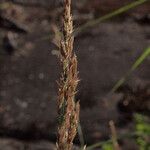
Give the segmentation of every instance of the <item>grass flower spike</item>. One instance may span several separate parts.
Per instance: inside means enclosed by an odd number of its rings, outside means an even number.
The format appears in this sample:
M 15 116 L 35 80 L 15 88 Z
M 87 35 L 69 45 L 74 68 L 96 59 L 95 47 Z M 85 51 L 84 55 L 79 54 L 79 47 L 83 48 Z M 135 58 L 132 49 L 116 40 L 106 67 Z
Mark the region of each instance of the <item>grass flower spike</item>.
M 79 78 L 78 80 L 77 62 L 77 58 L 73 51 L 73 45 L 74 41 L 73 32 L 73 22 L 71 12 L 71 0 L 64 0 L 64 6 L 63 27 L 63 32 L 62 39 L 60 45 L 60 59 L 62 70 L 62 72 L 60 80 L 58 84 L 59 88 L 58 97 L 58 113 L 59 117 L 58 134 L 57 146 L 57 150 L 71 150 L 73 145 L 73 141 L 76 135 L 77 131 L 78 124 L 79 118 L 79 102 L 76 102 L 75 98 L 76 90 L 78 84 Z

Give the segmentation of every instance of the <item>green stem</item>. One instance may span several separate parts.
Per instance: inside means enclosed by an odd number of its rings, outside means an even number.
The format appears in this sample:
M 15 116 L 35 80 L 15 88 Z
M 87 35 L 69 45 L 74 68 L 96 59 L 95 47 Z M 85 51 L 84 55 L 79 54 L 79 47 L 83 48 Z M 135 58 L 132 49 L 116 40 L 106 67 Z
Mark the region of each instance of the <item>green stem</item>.
M 78 28 L 76 29 L 74 33 L 76 34 L 74 35 L 76 35 L 82 31 L 90 27 L 92 27 L 99 24 L 100 23 L 111 18 L 121 14 L 129 10 L 130 9 L 134 8 L 150 0 L 139 0 L 137 1 L 136 1 L 120 8 L 116 10 L 101 17 L 97 19 L 89 21 Z
M 141 64 L 142 64 L 145 59 L 150 56 L 150 47 L 149 47 L 145 49 L 143 53 L 138 57 L 140 58 L 137 58 L 133 65 L 132 65 L 130 69 L 126 74 L 126 75 L 119 80 L 114 86 L 111 91 L 111 93 L 115 92 L 128 78 L 139 66 Z
M 135 138 L 141 136 L 145 136 L 136 132 L 133 133 L 129 133 L 125 134 L 119 136 L 118 139 L 119 140 L 127 138 Z M 110 138 L 109 140 L 100 142 L 97 143 L 87 147 L 86 150 L 92 150 L 96 148 L 100 147 L 104 144 L 105 144 L 109 143 L 107 144 L 112 143 L 112 141 Z

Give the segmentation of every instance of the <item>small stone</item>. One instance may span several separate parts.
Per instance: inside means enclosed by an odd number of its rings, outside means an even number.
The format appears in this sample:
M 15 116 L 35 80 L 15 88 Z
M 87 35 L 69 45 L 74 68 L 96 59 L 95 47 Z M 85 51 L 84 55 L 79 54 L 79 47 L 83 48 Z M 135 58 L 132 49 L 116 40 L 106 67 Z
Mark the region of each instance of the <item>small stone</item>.
M 43 80 L 45 76 L 44 73 L 40 73 L 39 75 L 39 79 Z
M 24 102 L 17 98 L 15 101 L 17 105 L 25 109 L 26 108 L 28 107 L 28 103 L 24 101 Z

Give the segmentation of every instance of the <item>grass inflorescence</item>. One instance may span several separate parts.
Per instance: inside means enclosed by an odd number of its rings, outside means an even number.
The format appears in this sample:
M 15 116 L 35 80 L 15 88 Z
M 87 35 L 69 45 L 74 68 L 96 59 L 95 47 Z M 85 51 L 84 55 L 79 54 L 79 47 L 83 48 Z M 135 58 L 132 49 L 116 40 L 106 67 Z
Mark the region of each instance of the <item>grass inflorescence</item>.
M 79 102 L 76 102 L 75 99 L 76 89 L 79 81 L 78 77 L 77 64 L 77 58 L 73 51 L 73 48 L 74 38 L 72 34 L 73 32 L 73 22 L 71 12 L 71 0 L 64 0 L 64 6 L 63 27 L 62 38 L 61 40 L 59 50 L 60 48 L 60 53 L 59 57 L 61 62 L 62 72 L 61 77 L 58 83 L 59 88 L 58 97 L 58 113 L 59 117 L 58 134 L 57 146 L 57 150 L 71 150 L 73 145 L 73 141 L 76 135 L 77 131 L 78 124 L 79 118 Z

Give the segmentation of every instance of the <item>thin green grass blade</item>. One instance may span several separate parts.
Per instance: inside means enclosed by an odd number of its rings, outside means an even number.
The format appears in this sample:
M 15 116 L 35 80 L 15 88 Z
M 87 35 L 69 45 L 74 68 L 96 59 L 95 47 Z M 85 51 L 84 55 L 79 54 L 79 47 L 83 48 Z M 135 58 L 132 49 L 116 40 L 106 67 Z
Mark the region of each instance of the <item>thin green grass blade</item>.
M 150 47 L 148 47 L 143 53 L 136 61 L 133 65 L 131 69 L 131 71 L 133 71 L 137 68 L 138 68 L 139 65 L 143 63 L 143 62 L 150 54 Z
M 136 70 L 139 66 L 140 65 L 142 64 L 145 59 L 149 56 L 150 56 L 150 47 L 148 47 L 148 48 L 144 50 L 144 51 L 141 55 L 135 62 L 132 66 L 130 70 L 128 71 L 126 75 L 119 80 L 112 89 L 111 92 L 111 93 L 116 91 L 127 79 L 131 74 L 132 72 Z
M 121 14 L 127 11 L 140 5 L 144 3 L 150 1 L 148 0 L 138 0 L 136 1 L 131 3 L 116 10 L 101 17 L 97 19 L 89 21 L 75 30 L 75 35 L 90 27 L 92 27 L 99 24 L 100 23 L 109 19 L 116 16 Z
M 104 144 L 108 144 L 112 142 L 111 140 L 107 140 L 109 141 L 105 141 L 99 142 L 97 143 L 87 147 L 86 150 L 92 150 L 96 148 L 100 147 Z
M 123 134 L 118 136 L 118 140 L 127 139 L 125 138 L 129 139 L 133 139 L 139 136 L 141 137 L 145 137 L 143 136 L 148 135 L 149 137 L 149 133 L 140 134 L 137 132 L 132 132 L 134 133 L 129 133 Z M 110 139 L 106 141 L 102 141 L 94 144 L 87 147 L 86 150 L 95 150 L 93 149 L 98 148 L 102 146 L 103 144 L 112 143 L 112 140 Z
M 83 149 L 85 142 L 84 143 L 84 138 L 82 128 L 80 122 L 78 125 L 78 133 L 81 146 L 81 149 Z

